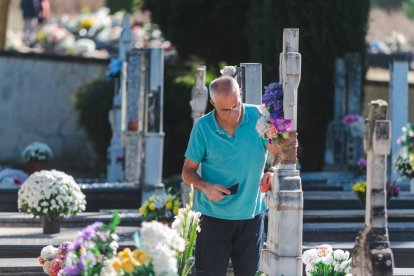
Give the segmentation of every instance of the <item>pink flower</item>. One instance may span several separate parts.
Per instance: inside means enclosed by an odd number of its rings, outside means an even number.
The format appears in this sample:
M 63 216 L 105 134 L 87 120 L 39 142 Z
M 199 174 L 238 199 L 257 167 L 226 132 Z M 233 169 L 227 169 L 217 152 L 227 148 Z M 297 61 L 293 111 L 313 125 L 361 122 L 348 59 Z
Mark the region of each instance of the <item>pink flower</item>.
M 349 126 L 353 124 L 354 122 L 358 121 L 359 115 L 356 115 L 351 114 L 344 116 L 342 120 L 342 123 Z
M 48 272 L 50 276 L 57 276 L 59 271 L 59 270 L 63 268 L 63 262 L 58 256 L 57 258 L 53 259 L 50 264 L 48 268 Z
M 272 123 L 269 127 L 268 131 L 266 133 L 267 138 L 269 139 L 273 139 L 277 137 L 278 131 L 274 126 Z
M 330 255 L 333 251 L 331 246 L 326 244 L 324 244 L 317 247 L 317 255 L 320 257 L 326 257 Z

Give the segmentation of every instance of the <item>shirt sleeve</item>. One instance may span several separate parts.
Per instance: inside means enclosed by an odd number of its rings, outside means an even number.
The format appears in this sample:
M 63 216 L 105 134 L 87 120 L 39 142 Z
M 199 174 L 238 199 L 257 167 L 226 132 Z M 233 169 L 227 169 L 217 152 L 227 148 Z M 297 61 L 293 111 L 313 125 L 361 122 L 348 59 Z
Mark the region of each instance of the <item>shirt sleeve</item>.
M 190 160 L 199 163 L 204 159 L 206 151 L 206 145 L 205 138 L 203 134 L 202 123 L 201 125 L 198 121 L 194 126 L 191 132 L 187 149 L 185 153 L 185 157 Z

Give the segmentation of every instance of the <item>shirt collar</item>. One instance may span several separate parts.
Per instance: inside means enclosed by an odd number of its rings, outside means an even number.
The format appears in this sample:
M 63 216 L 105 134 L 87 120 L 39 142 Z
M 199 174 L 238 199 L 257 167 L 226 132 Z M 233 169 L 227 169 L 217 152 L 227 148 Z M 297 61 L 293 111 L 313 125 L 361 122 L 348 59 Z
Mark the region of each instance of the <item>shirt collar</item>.
M 226 133 L 219 125 L 216 119 L 216 111 L 217 110 L 213 109 L 212 117 L 213 119 L 213 124 L 217 133 L 220 134 L 226 134 Z M 242 105 L 243 113 L 242 120 L 238 127 L 241 125 L 245 124 L 249 122 L 249 117 L 246 111 L 245 105 L 243 103 Z

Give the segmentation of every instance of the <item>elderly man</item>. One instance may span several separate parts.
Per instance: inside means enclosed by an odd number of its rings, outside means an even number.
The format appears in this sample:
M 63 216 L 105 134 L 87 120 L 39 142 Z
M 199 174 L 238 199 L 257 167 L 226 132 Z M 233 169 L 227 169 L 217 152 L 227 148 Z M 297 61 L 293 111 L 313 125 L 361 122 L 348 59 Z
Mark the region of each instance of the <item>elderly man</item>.
M 273 175 L 271 172 L 263 174 L 268 149 L 275 157 L 277 153 L 277 146 L 269 144 L 259 136 L 255 128 L 256 123 L 261 114 L 257 106 L 242 104 L 240 88 L 234 78 L 225 76 L 214 80 L 210 85 L 210 101 L 215 109 L 198 120 L 191 133 L 188 146 L 185 155 L 186 159 L 183 166 L 182 177 L 187 184 L 193 184 L 196 190 L 194 209 L 202 213 L 201 229 L 196 242 L 195 263 L 197 275 L 225 275 L 230 257 L 236 275 L 254 275 L 258 268 L 259 255 L 263 240 L 263 220 L 265 209 L 263 194 L 259 189 L 259 185 L 270 187 Z M 201 164 L 201 176 L 196 172 Z

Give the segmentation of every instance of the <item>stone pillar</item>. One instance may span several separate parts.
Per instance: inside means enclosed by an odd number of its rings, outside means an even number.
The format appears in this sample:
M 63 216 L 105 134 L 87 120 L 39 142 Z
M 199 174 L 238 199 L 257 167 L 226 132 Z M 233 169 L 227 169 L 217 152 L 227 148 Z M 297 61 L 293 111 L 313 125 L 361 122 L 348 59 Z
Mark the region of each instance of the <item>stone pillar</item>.
M 125 181 L 140 184 L 143 180 L 143 169 L 144 147 L 144 93 L 147 68 L 147 60 L 145 50 L 139 49 L 133 49 L 127 53 L 127 67 L 126 96 L 127 100 L 126 113 L 126 129 L 124 133 L 125 137 Z
M 125 13 L 122 24 L 122 31 L 119 46 L 119 57 L 122 63 L 122 67 L 119 81 L 119 85 L 117 85 L 113 101 L 113 108 L 109 114 L 109 119 L 113 133 L 108 150 L 108 157 L 107 178 L 108 182 L 118 182 L 124 180 L 124 146 L 122 140 L 122 133 L 125 129 L 125 92 L 126 88 L 125 85 L 127 76 L 125 71 L 126 65 L 126 52 L 130 50 L 132 46 L 131 30 L 130 29 L 130 14 Z
M 284 29 L 283 36 L 283 51 L 280 55 L 280 78 L 283 85 L 284 93 L 284 110 L 285 118 L 293 120 L 293 131 L 289 134 L 289 138 L 280 145 L 281 155 L 281 163 L 274 174 L 272 189 L 266 193 L 265 198 L 266 204 L 269 209 L 268 222 L 268 230 L 267 243 L 261 253 L 260 270 L 270 276 L 279 276 L 302 275 L 302 242 L 303 220 L 303 194 L 301 184 L 300 172 L 296 169 L 297 155 L 297 89 L 300 81 L 301 69 L 301 56 L 299 52 L 299 29 Z
M 352 254 L 352 275 L 365 276 L 380 276 L 393 275 L 393 255 L 390 246 L 388 235 L 386 200 L 387 156 L 390 152 L 391 132 L 391 122 L 387 118 L 387 112 L 388 106 L 386 102 L 382 100 L 371 101 L 369 105 L 369 114 L 366 123 L 366 128 L 364 140 L 364 147 L 367 154 L 367 178 L 365 228 L 358 234 Z
M 205 84 L 206 74 L 206 66 L 200 66 L 196 68 L 195 79 L 195 84 L 193 88 L 191 93 L 192 97 L 191 96 L 190 104 L 192 111 L 193 125 L 198 121 L 198 119 L 204 115 L 207 107 L 208 99 L 208 90 Z
M 324 170 L 342 170 L 346 169 L 345 164 L 345 127 L 342 122 L 342 119 L 345 114 L 346 95 L 345 86 L 345 78 L 346 74 L 345 61 L 343 58 L 337 58 L 335 61 L 334 86 L 334 118 L 328 125 L 326 133 L 326 144 L 324 158 Z
M 193 88 L 192 88 L 190 104 L 192 111 L 193 125 L 204 115 L 207 107 L 208 99 L 208 90 L 205 84 L 206 74 L 206 66 L 198 66 L 195 73 L 195 84 Z M 185 183 L 181 181 L 181 198 L 184 205 L 189 203 L 189 196 L 190 190 L 189 186 Z M 198 171 L 200 175 L 201 167 L 201 163 Z
M 347 81 L 347 114 L 360 114 L 361 110 L 361 98 L 362 76 L 361 59 L 359 53 L 350 53 L 345 55 L 345 61 Z M 363 146 L 362 137 L 355 137 L 348 133 L 346 139 L 346 159 L 348 167 L 354 167 L 357 163 L 359 159 L 363 156 Z
M 390 65 L 391 80 L 389 84 L 389 92 L 390 114 L 390 119 L 392 122 L 392 128 L 391 137 L 395 140 L 391 143 L 392 147 L 391 150 L 390 167 L 390 171 L 391 179 L 396 179 L 399 175 L 394 168 L 394 160 L 396 155 L 401 150 L 401 145 L 396 143 L 396 139 L 402 134 L 402 128 L 407 124 L 408 120 L 408 101 L 409 103 L 408 94 L 408 61 L 404 60 L 394 60 Z M 412 194 L 414 191 L 411 190 Z
M 142 201 L 147 200 L 153 193 L 160 193 L 164 191 L 164 186 L 162 182 L 163 142 L 164 142 L 163 121 L 163 111 L 164 95 L 163 91 L 164 75 L 164 54 L 162 48 L 151 48 L 147 54 L 149 59 L 149 83 L 148 90 L 145 94 L 146 98 L 145 108 L 146 112 L 146 116 L 144 128 L 145 130 L 145 143 L 144 182 Z
M 263 90 L 262 81 L 262 64 L 258 63 L 241 63 L 239 67 L 244 68 L 243 73 L 244 81 L 243 79 L 242 84 L 244 84 L 242 98 L 244 103 L 259 105 L 262 103 L 262 88 Z

